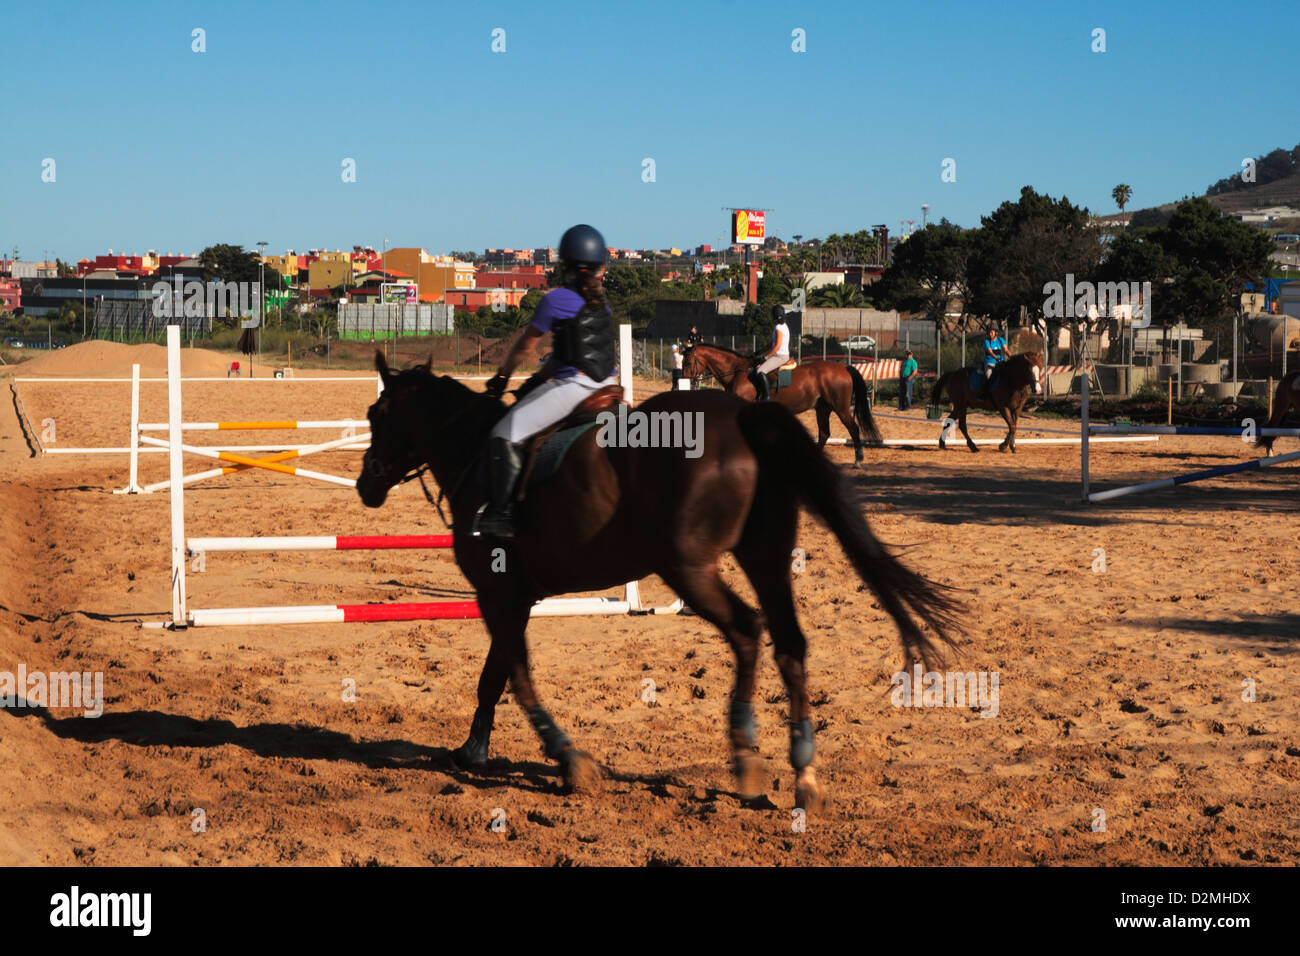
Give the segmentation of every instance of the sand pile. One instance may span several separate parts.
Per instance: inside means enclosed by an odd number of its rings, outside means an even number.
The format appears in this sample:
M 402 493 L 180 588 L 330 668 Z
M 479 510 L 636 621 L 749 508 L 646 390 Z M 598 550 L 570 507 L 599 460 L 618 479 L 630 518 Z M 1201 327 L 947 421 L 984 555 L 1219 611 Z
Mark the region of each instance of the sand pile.
M 26 376 L 87 377 L 130 377 L 132 364 L 141 365 L 141 375 L 147 377 L 166 376 L 167 348 L 156 344 L 130 345 L 105 341 L 88 341 L 42 355 L 13 367 L 17 375 Z M 182 347 L 182 375 L 189 376 L 224 375 L 231 358 L 212 350 Z

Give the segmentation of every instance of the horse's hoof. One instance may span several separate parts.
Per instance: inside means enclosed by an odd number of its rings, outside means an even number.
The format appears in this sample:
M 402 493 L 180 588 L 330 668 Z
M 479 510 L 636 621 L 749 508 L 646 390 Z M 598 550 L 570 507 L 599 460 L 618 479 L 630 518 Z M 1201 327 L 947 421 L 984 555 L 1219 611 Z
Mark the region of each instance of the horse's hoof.
M 570 749 L 561 756 L 560 761 L 566 789 L 569 793 L 586 794 L 593 794 L 601 791 L 603 775 L 600 766 L 590 755 L 575 749 Z
M 973 453 L 978 453 L 980 449 L 976 446 L 972 445 L 969 450 Z
M 812 767 L 808 766 L 798 773 L 795 786 L 795 807 L 803 810 L 807 813 L 818 813 L 823 809 L 826 803 L 826 792 L 821 784 L 817 781 Z
M 469 741 L 451 752 L 451 761 L 458 770 L 474 770 L 484 765 L 487 760 L 487 749 L 474 746 Z
M 749 801 L 757 799 L 764 791 L 764 782 L 762 772 L 762 762 L 757 754 L 751 752 L 736 755 L 733 768 L 736 777 L 738 794 L 743 801 Z

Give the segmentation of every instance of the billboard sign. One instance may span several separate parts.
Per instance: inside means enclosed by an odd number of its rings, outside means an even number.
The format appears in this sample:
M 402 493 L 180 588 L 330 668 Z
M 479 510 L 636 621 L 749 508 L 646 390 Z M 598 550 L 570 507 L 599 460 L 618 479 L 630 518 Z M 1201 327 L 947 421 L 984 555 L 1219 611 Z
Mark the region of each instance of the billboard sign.
M 382 283 L 381 288 L 381 302 L 385 304 L 416 304 L 418 288 L 415 284 L 399 283 Z
M 737 210 L 733 212 L 732 223 L 732 240 L 734 244 L 749 245 L 763 245 L 765 238 L 765 213 L 757 210 Z

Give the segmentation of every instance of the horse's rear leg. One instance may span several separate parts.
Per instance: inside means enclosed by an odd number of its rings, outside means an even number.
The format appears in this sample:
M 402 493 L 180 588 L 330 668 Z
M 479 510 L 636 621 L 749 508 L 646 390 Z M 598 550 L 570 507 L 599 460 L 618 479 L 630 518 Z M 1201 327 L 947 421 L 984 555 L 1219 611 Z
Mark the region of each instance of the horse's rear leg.
M 831 405 L 823 398 L 818 398 L 814 407 L 818 430 L 817 442 L 819 449 L 823 449 L 830 435 L 830 421 Z
M 755 684 L 755 672 L 761 629 L 758 614 L 747 605 L 721 580 L 716 565 L 685 567 L 661 576 L 692 609 L 719 629 L 731 646 L 736 659 L 737 669 L 729 711 L 729 734 L 733 750 L 734 768 L 741 798 L 747 800 L 757 798 L 763 790 L 761 762 L 757 754 L 756 726 L 752 702 Z
M 840 401 L 833 406 L 835 414 L 847 430 L 852 441 L 855 453 L 855 464 L 860 465 L 864 458 L 860 430 L 852 414 L 849 404 L 849 396 L 845 395 Z
M 806 678 L 806 654 L 807 642 L 798 622 L 791 585 L 790 556 L 794 541 L 793 526 L 787 540 L 735 551 L 737 559 L 751 582 L 759 599 L 774 646 L 774 657 L 789 696 L 790 761 L 796 775 L 795 790 L 795 807 L 812 812 L 818 811 L 825 802 L 825 791 L 816 779 L 812 765 L 815 751 L 811 707 Z M 787 537 L 779 534 L 773 537 L 783 539 Z
M 978 453 L 979 449 L 969 434 L 967 423 L 967 412 L 966 408 L 962 408 L 959 413 L 958 420 L 959 427 L 967 443 L 969 450 L 974 453 Z

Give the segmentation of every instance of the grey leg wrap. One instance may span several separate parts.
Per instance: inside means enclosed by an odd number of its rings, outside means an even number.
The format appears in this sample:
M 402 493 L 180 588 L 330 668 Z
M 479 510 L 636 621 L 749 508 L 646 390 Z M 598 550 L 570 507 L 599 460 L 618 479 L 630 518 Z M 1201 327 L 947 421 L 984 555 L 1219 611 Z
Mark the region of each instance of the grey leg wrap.
M 527 713 L 531 724 L 542 740 L 545 754 L 549 759 L 558 759 L 564 751 L 571 747 L 571 742 L 567 735 L 557 727 L 547 712 L 541 706 L 528 709 Z
M 806 718 L 790 725 L 790 760 L 793 767 L 796 771 L 802 770 L 813 762 L 815 751 L 814 735 L 811 718 Z
M 752 702 L 733 699 L 730 704 L 729 717 L 729 727 L 733 740 L 746 746 L 754 747 L 756 740 L 756 724 Z

